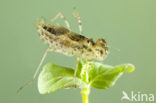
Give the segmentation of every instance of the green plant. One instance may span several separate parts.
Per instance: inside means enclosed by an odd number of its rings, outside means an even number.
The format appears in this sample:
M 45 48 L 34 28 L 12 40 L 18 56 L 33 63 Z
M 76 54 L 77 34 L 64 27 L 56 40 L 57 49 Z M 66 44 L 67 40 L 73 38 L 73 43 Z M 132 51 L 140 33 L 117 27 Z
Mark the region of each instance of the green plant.
M 38 81 L 38 88 L 40 93 L 43 94 L 47 94 L 52 93 L 63 88 L 66 88 L 77 87 L 81 89 L 82 99 L 82 103 L 89 103 L 88 97 L 90 92 L 90 88 L 93 87 L 99 89 L 106 89 L 112 87 L 115 83 L 118 78 L 124 73 L 122 72 L 131 72 L 134 70 L 134 66 L 131 64 L 125 64 L 114 66 L 106 65 L 96 62 L 91 61 L 87 61 L 81 58 L 77 65 L 77 69 L 76 78 L 74 78 L 74 69 L 61 66 L 57 65 L 53 63 L 49 63 L 45 65 L 42 71 L 39 76 Z

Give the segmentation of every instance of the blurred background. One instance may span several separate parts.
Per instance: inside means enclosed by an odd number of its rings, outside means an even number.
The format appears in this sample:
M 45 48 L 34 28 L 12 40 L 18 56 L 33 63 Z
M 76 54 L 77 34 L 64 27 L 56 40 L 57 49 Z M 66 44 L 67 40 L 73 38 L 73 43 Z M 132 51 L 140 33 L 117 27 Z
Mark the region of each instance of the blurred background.
M 131 73 L 125 73 L 117 82 L 115 86 L 109 89 L 105 90 L 99 90 L 92 88 L 90 96 L 90 103 L 121 103 L 122 92 L 123 90 L 129 93 L 132 91 L 136 92 L 147 93 L 151 93 L 156 95 L 156 51 L 156 12 L 155 14 L 156 6 L 156 0 L 0 0 L 0 82 L 0 102 L 3 103 L 72 103 L 81 103 L 81 97 L 79 89 L 63 89 L 52 94 L 48 95 L 43 95 L 39 94 L 37 87 L 37 80 L 31 85 L 26 88 L 18 94 L 16 92 L 19 87 L 32 78 L 35 70 L 38 65 L 45 50 L 48 46 L 43 43 L 40 39 L 36 31 L 36 25 L 35 25 L 37 18 L 43 18 L 47 21 L 53 17 L 59 12 L 63 13 L 70 23 L 72 27 L 72 31 L 79 32 L 76 18 L 72 18 L 73 6 L 76 6 L 76 10 L 80 15 L 82 19 L 83 29 L 83 35 L 92 38 L 95 40 L 102 37 L 105 37 L 108 43 L 110 49 L 110 53 L 103 63 L 112 65 L 116 65 L 126 63 L 131 63 L 136 66 L 136 70 Z M 51 52 L 43 63 L 53 62 L 60 65 L 71 67 L 75 67 L 75 57 L 71 57 L 65 56 L 61 54 Z M 65 26 L 64 22 L 60 18 L 56 22 L 64 26 Z

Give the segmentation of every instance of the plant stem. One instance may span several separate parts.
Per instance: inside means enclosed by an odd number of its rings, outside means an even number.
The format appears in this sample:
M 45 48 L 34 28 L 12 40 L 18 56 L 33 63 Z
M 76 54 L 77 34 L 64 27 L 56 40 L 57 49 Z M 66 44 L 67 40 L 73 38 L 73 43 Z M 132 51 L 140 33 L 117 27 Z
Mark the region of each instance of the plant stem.
M 90 88 L 83 88 L 85 89 L 81 89 L 82 99 L 82 103 L 89 103 L 89 98 Z

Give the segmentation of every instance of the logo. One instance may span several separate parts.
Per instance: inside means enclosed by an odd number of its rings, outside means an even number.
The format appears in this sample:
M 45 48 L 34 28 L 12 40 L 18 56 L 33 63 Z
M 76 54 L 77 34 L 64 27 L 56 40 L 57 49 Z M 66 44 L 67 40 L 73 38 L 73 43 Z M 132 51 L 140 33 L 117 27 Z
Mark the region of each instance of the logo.
M 129 93 L 124 92 L 126 91 L 122 91 L 122 96 L 121 101 L 127 100 L 128 101 L 133 101 L 137 102 L 135 101 L 142 102 L 154 102 L 154 94 L 150 93 L 147 94 L 147 93 L 136 92 L 132 91 Z

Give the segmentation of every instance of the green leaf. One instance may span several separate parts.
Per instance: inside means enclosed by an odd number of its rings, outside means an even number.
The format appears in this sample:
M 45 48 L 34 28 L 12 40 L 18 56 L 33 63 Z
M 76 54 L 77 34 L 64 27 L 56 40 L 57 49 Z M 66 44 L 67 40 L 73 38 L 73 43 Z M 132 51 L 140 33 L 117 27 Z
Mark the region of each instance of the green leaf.
M 113 86 L 117 80 L 123 73 L 124 72 L 130 72 L 134 71 L 134 66 L 131 64 L 124 64 L 116 66 L 105 65 L 97 62 L 87 62 L 83 59 L 81 59 L 79 63 L 78 68 L 77 76 L 83 80 L 83 81 L 87 83 L 89 87 L 93 87 L 92 86 L 98 89 L 106 89 Z
M 88 88 L 94 87 L 98 89 L 106 89 L 111 87 L 115 84 L 118 79 L 123 73 L 124 72 L 130 72 L 134 71 L 134 66 L 131 64 L 124 64 L 115 66 L 105 65 L 97 62 L 87 61 L 84 59 L 80 59 L 79 63 L 78 64 L 78 70 L 76 76 L 76 78 L 74 78 L 74 69 L 57 65 L 53 63 L 49 63 L 45 65 L 42 71 L 39 76 L 38 81 L 38 87 L 39 91 L 41 94 L 45 94 L 52 93 L 63 88 L 69 88 L 74 87 L 83 88 L 87 89 Z
M 112 67 L 114 66 L 105 65 L 97 63 L 96 64 L 95 62 L 91 64 L 94 65 L 92 69 L 89 73 L 89 79 L 90 85 L 98 89 L 106 89 L 113 86 L 118 79 L 123 73 L 124 72 L 132 72 L 134 70 L 134 66 L 130 64 L 125 64 L 116 66 Z
M 72 68 L 70 68 L 59 66 L 53 63 L 49 63 L 45 65 L 42 71 L 39 76 L 38 81 L 38 89 L 41 94 L 47 94 L 52 93 L 60 89 L 65 88 L 74 87 L 74 83 L 76 86 L 77 87 L 82 88 L 86 88 L 87 86 L 87 84 L 80 79 L 78 78 L 74 79 L 73 77 L 74 71 Z M 77 81 L 74 81 L 75 80 Z

